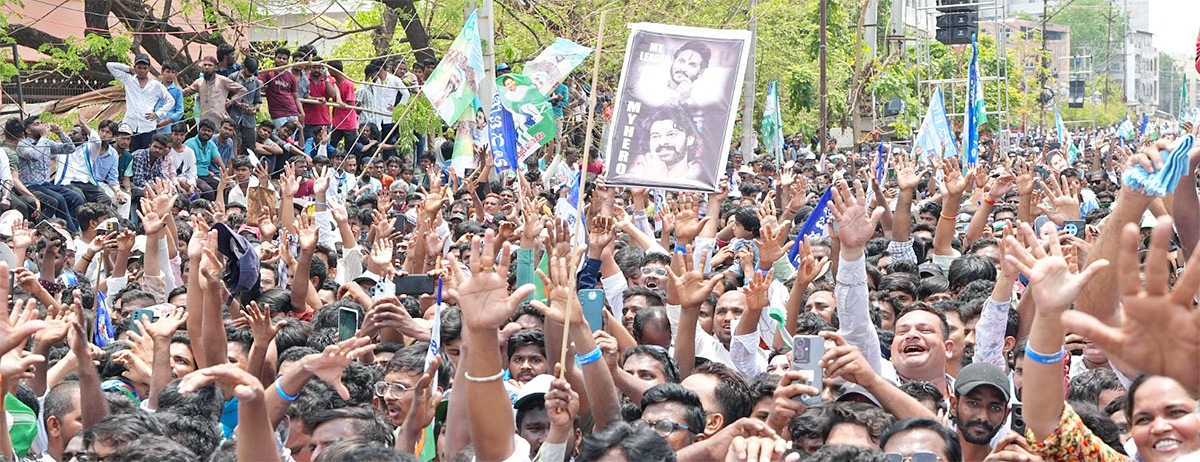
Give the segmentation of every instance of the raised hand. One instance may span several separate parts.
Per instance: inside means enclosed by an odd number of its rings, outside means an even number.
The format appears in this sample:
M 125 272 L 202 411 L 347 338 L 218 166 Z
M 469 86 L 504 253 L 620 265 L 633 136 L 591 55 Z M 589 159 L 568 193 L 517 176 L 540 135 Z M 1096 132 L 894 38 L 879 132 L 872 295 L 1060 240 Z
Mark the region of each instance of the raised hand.
M 383 275 L 389 274 L 392 270 L 392 263 L 394 256 L 394 246 L 392 240 L 386 237 L 378 237 L 372 247 L 368 263 L 368 270 L 376 274 Z
M 1081 219 L 1080 203 L 1080 187 L 1073 185 L 1071 181 L 1064 177 L 1060 180 L 1057 175 L 1051 175 L 1048 182 L 1043 183 L 1049 195 L 1050 201 L 1054 208 L 1049 217 L 1057 223 L 1066 220 L 1077 220 Z
M 584 248 L 576 248 L 567 255 L 555 255 L 550 257 L 549 266 L 550 274 L 548 275 L 538 268 L 537 275 L 543 282 L 544 289 L 550 303 L 549 307 L 537 300 L 530 303 L 534 308 L 544 313 L 547 319 L 556 323 L 563 324 L 568 313 L 573 322 L 579 322 L 582 317 L 582 308 L 578 300 L 575 268 L 577 268 L 579 259 L 583 252 Z M 559 220 L 560 225 L 565 227 L 565 220 Z
M 265 345 L 272 341 L 281 325 L 285 322 L 283 321 L 274 323 L 271 318 L 267 308 L 260 308 L 256 301 L 251 301 L 249 304 L 242 307 L 242 313 L 250 326 L 254 342 Z
M 369 338 L 363 337 L 354 337 L 326 347 L 320 354 L 312 354 L 301 359 L 301 364 L 304 369 L 326 383 L 334 387 L 340 397 L 345 401 L 351 398 L 348 390 L 341 381 L 342 374 L 348 364 L 364 354 L 372 351 L 374 347 Z
M 761 309 L 767 307 L 769 303 L 768 293 L 774 274 L 773 268 L 766 273 L 759 272 L 755 272 L 752 278 L 746 285 L 740 289 L 746 297 L 746 307 L 750 309 Z
M 557 378 L 552 381 L 550 389 L 545 395 L 545 407 L 550 419 L 552 426 L 563 428 L 570 428 L 579 411 L 580 403 L 579 394 L 573 390 L 567 380 L 561 378 Z M 561 368 L 563 364 L 556 364 L 555 368 Z M 560 375 L 556 373 L 556 377 Z
M 283 168 L 283 172 L 280 174 L 278 182 L 281 197 L 294 197 L 299 190 L 300 182 L 296 175 L 294 164 L 291 162 L 286 162 Z
M 317 198 L 325 197 L 327 191 L 332 181 L 332 169 L 325 169 L 323 173 L 319 174 L 315 179 L 313 184 L 314 194 Z M 387 196 L 387 194 L 381 194 L 382 195 Z
M 488 229 L 484 236 L 473 238 L 470 261 L 471 275 L 466 276 L 458 265 L 455 257 L 451 253 L 449 266 L 459 283 L 458 295 L 465 325 L 474 330 L 497 329 L 511 316 L 521 301 L 535 289 L 531 283 L 520 287 L 510 295 L 508 291 L 506 278 L 511 257 L 508 243 L 504 243 L 497 249 L 494 231 Z M 498 265 L 495 264 L 497 251 L 499 249 L 501 257 Z
M 842 258 L 850 262 L 861 257 L 866 244 L 874 235 L 878 223 L 883 213 L 883 207 L 878 207 L 868 213 L 865 194 L 860 184 L 856 183 L 853 192 L 848 184 L 843 180 L 837 183 L 833 190 L 833 215 L 838 224 L 837 234 L 841 244 Z
M 996 202 L 1002 200 L 1005 195 L 1012 191 L 1015 185 L 1015 176 L 1010 172 L 1006 170 L 999 176 L 990 180 L 988 184 L 986 198 L 991 201 Z
M 1035 187 L 1035 182 L 1034 177 L 1030 168 L 1025 162 L 1016 162 L 1013 166 L 1014 173 L 1016 174 L 1016 186 L 1020 197 L 1028 197 L 1033 194 Z
M 139 320 L 142 323 L 141 328 L 142 332 L 153 338 L 155 342 L 164 341 L 169 341 L 171 337 L 186 321 L 188 317 L 188 313 L 186 309 L 177 307 L 159 316 L 159 319 L 149 323 Z
M 314 251 L 318 242 L 318 231 L 314 222 L 314 219 L 306 214 L 300 214 L 297 218 L 297 233 L 301 251 L 304 252 L 309 251 Z
M 807 410 L 807 406 L 797 398 L 801 395 L 817 396 L 820 392 L 815 387 L 805 385 L 804 371 L 789 371 L 784 373 L 773 394 L 773 404 L 766 423 L 768 427 L 778 432 L 786 430 L 788 423 Z
M 918 161 L 912 156 L 904 155 L 894 156 L 894 161 L 896 169 L 898 188 L 902 191 L 914 191 L 920 183 L 923 172 L 918 165 Z
M 867 387 L 872 386 L 879 377 L 870 366 L 859 348 L 850 344 L 840 335 L 834 332 L 822 332 L 820 336 L 834 343 L 834 347 L 826 350 L 820 362 L 826 378 L 842 378 L 847 381 Z
M 1055 234 L 1048 239 L 1049 253 L 1046 252 L 1028 224 L 1022 223 L 1019 232 L 1025 242 L 1024 247 L 1012 236 L 1005 237 L 1005 260 L 1029 277 L 1029 289 L 1038 309 L 1059 311 L 1066 310 L 1074 301 L 1083 287 L 1096 273 L 1108 266 L 1108 261 L 1103 259 L 1093 262 L 1080 272 L 1072 272 L 1063 254 L 1062 246 Z
M 827 257 L 823 257 L 818 259 L 812 254 L 811 247 L 807 240 L 801 242 L 799 254 L 800 263 L 796 269 L 796 279 L 793 284 L 802 284 L 807 285 L 812 283 L 818 276 L 825 265 L 829 261 Z
M 1138 253 L 1141 236 L 1136 224 L 1128 224 L 1123 231 L 1117 271 L 1121 295 L 1121 309 L 1110 319 L 1101 320 L 1075 309 L 1061 314 L 1064 327 L 1091 340 L 1113 359 L 1145 373 L 1173 377 L 1192 390 L 1200 389 L 1200 368 L 1195 367 L 1194 361 L 1200 354 L 1200 311 L 1193 309 L 1193 298 L 1200 287 L 1200 252 L 1194 252 L 1172 289 L 1168 291 L 1169 271 L 1166 262 L 1168 247 L 1173 235 L 1173 219 L 1163 215 L 1152 233 L 1145 260 L 1144 283 Z
M 46 322 L 35 319 L 38 314 L 36 310 L 23 310 L 13 313 L 9 312 L 7 301 L 9 297 L 10 288 L 0 283 L 0 351 L 7 351 L 25 344 L 30 335 L 45 327 Z M 0 262 L 0 280 L 8 279 L 9 275 L 8 263 Z M 79 298 L 77 291 L 75 297 L 77 303 Z
M 706 280 L 702 272 L 693 268 L 693 259 L 688 257 L 682 252 L 674 252 L 672 256 L 672 263 L 668 273 L 668 304 L 679 305 L 686 309 L 698 309 L 705 299 L 722 280 L 722 275 L 715 275 L 711 278 Z M 692 250 L 688 245 L 688 253 Z
M 943 176 L 942 188 L 944 193 L 949 196 L 958 197 L 962 195 L 964 191 L 970 187 L 974 180 L 976 174 L 973 170 L 963 175 L 958 158 L 949 158 L 942 164 Z
M 237 364 L 225 363 L 218 365 L 198 370 L 188 374 L 181 379 L 178 390 L 182 394 L 189 394 L 211 383 L 218 383 L 222 389 L 232 389 L 235 397 L 242 402 L 252 402 L 262 399 L 264 395 L 264 389 L 258 378 L 240 368 Z
M 754 241 L 758 245 L 760 258 L 759 263 L 760 268 L 764 267 L 769 268 L 775 263 L 787 255 L 794 243 L 788 239 L 788 230 L 790 227 L 790 222 L 786 222 L 771 226 L 764 226 L 760 228 L 760 234 L 761 238 Z
M 680 210 L 675 217 L 675 235 L 679 245 L 686 245 L 692 243 L 695 238 L 707 223 L 715 217 L 709 216 L 699 219 L 699 205 L 694 195 L 690 194 L 680 194 L 679 199 Z
M 58 310 L 51 308 L 47 311 L 44 321 L 45 327 L 33 334 L 34 343 L 41 345 L 54 345 L 66 338 L 70 325 L 70 313 L 66 310 Z M 36 301 L 33 297 L 26 301 L 26 310 L 32 310 L 36 312 Z
M 12 235 L 13 246 L 14 250 L 18 250 L 27 249 L 35 243 L 35 230 L 30 228 L 25 219 L 19 219 L 13 224 Z
M 608 246 L 615 238 L 614 228 L 615 224 L 612 217 L 600 215 L 595 217 L 591 220 L 590 227 L 588 231 L 588 241 L 589 249 L 595 249 L 600 250 Z

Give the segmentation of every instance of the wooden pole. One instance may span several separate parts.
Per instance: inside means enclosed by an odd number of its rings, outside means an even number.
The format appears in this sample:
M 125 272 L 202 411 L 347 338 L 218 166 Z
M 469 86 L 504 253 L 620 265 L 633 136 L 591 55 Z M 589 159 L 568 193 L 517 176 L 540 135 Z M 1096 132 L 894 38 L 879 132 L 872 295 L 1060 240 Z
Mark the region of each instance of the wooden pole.
M 582 155 L 582 164 L 580 168 L 579 185 L 580 193 L 577 198 L 576 209 L 582 214 L 583 208 L 583 183 L 586 178 L 586 174 L 592 142 L 593 134 L 595 110 L 598 89 L 597 85 L 601 60 L 601 55 L 604 37 L 607 10 L 601 12 L 598 36 L 593 58 L 593 70 L 591 82 L 585 138 L 585 144 Z M 560 362 L 563 366 L 560 373 L 559 378 L 564 378 L 567 367 L 567 355 L 569 343 L 569 333 L 571 321 L 571 310 L 569 306 L 565 311 Z M 583 221 L 578 219 L 576 233 L 584 233 Z

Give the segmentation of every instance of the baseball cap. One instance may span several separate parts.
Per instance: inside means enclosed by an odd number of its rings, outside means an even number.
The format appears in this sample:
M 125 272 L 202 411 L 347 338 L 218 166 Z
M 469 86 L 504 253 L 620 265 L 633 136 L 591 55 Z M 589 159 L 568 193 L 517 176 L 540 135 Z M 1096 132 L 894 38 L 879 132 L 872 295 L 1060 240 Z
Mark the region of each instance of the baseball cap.
M 366 271 L 358 276 L 352 279 L 353 282 L 363 284 L 377 284 L 381 278 L 379 276 L 370 271 Z
M 117 128 L 117 133 L 122 134 L 133 135 L 133 130 L 130 124 L 126 123 L 120 123 Z
M 151 63 L 150 59 L 148 55 L 144 53 L 139 53 L 135 55 L 134 64 L 143 64 L 141 63 L 149 64 Z
M 840 402 L 849 401 L 853 400 L 856 395 L 864 398 L 876 406 L 882 407 L 880 401 L 866 389 L 860 385 L 850 382 L 845 382 L 837 390 L 838 394 L 835 401 Z
M 246 238 L 235 232 L 227 225 L 223 223 L 218 223 L 214 227 L 218 232 L 218 251 L 227 257 L 226 262 L 222 275 L 222 279 L 232 295 L 239 296 L 241 303 L 246 303 L 260 292 L 259 269 L 260 264 L 258 256 Z
M 954 385 L 956 396 L 963 396 L 980 386 L 990 386 L 1000 391 L 1006 403 L 1012 398 L 1008 378 L 1000 367 L 987 363 L 973 363 L 960 370 Z
M 523 385 L 518 392 L 513 402 L 514 409 L 519 409 L 536 399 L 541 399 L 549 391 L 551 384 L 555 377 L 548 374 L 542 374 L 535 377 Z
M 12 236 L 14 225 L 22 219 L 23 215 L 17 210 L 11 209 L 0 214 L 0 235 L 8 236 Z

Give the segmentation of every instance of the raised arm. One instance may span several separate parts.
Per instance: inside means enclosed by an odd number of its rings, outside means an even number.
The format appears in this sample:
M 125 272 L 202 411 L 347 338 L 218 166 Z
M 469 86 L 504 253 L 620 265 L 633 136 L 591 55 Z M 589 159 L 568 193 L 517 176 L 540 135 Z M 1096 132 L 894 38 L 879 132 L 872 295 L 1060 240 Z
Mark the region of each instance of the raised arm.
M 215 383 L 225 390 L 232 390 L 233 397 L 238 399 L 238 419 L 235 434 L 238 442 L 236 450 L 238 462 L 261 461 L 265 462 L 281 460 L 275 444 L 274 426 L 269 421 L 264 388 L 257 378 L 232 364 L 222 364 L 193 372 L 182 378 L 179 388 L 181 394 L 191 393 L 208 384 Z
M 839 332 L 849 343 L 861 349 L 872 369 L 878 373 L 883 370 L 883 361 L 878 337 L 870 320 L 865 253 L 865 246 L 873 236 L 882 212 L 882 207 L 867 211 L 865 194 L 861 186 L 856 185 L 853 192 L 845 181 L 839 181 L 833 188 L 833 214 L 838 226 L 837 235 L 841 246 L 836 276 L 835 296 L 837 304 L 837 315 L 840 327 Z
M 942 200 L 942 211 L 937 223 L 933 244 L 934 255 L 948 256 L 953 255 L 954 251 L 950 245 L 956 232 L 956 217 L 964 191 L 970 187 L 974 180 L 975 173 L 972 169 L 964 176 L 957 158 L 949 158 L 943 164 L 943 171 L 944 177 L 943 182 L 944 194 Z
M 679 364 L 681 378 L 690 375 L 695 365 L 696 337 L 701 306 L 708 295 L 723 278 L 719 275 L 714 276 L 708 280 L 704 279 L 703 273 L 693 268 L 693 259 L 687 257 L 685 252 L 676 251 L 672 256 L 672 264 L 668 271 L 667 304 L 680 306 L 681 310 L 675 342 L 674 356 Z M 752 327 L 757 323 L 747 323 Z
M 1006 172 L 997 177 L 988 179 L 985 186 L 986 194 L 976 210 L 968 226 L 963 246 L 969 245 L 979 239 L 987 225 L 991 213 L 997 202 L 1003 198 L 1008 192 L 1012 190 L 1015 178 L 1011 173 Z

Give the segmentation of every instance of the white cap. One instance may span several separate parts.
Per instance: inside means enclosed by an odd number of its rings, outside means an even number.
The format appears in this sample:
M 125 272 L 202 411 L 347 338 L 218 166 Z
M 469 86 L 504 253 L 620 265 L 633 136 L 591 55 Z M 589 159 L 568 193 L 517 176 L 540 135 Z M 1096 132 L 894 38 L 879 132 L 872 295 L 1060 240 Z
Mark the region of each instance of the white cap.
M 513 402 L 514 409 L 520 408 L 523 405 L 530 399 L 537 397 L 543 397 L 550 390 L 551 384 L 555 377 L 548 374 L 541 374 L 522 385 Z

